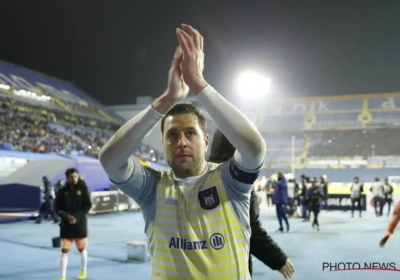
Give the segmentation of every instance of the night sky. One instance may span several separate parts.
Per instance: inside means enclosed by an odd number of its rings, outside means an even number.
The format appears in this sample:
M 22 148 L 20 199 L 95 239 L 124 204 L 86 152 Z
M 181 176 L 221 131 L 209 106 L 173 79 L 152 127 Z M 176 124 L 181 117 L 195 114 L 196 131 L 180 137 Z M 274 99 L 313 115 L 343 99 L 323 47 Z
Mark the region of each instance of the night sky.
M 235 78 L 241 70 L 251 69 L 261 71 L 272 78 L 273 96 L 309 96 L 400 91 L 400 1 L 393 0 L 359 1 L 342 0 L 298 1 L 239 1 L 235 0 L 223 1 L 187 1 L 91 0 L 80 1 L 2 0 L 0 22 L 1 30 L 0 59 L 30 68 L 69 81 L 106 105 L 134 104 L 137 96 L 150 95 L 156 97 L 165 90 L 167 73 L 172 55 L 177 44 L 175 29 L 182 23 L 190 23 L 204 35 L 206 60 L 205 78 L 223 94 L 227 96 L 233 91 Z

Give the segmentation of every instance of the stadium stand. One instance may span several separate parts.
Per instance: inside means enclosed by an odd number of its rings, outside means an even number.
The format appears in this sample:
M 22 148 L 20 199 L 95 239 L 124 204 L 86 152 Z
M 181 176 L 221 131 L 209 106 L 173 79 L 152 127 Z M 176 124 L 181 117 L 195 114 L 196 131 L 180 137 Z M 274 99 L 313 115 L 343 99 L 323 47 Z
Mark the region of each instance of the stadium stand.
M 53 85 L 54 81 L 59 87 L 62 82 L 53 78 L 47 77 L 29 70 L 1 62 L 0 67 L 4 72 L 0 73 L 0 141 L 1 149 L 8 150 L 25 151 L 43 153 L 54 153 L 82 155 L 97 157 L 100 148 L 124 121 L 119 116 L 103 107 L 66 82 L 58 89 Z M 154 161 L 158 154 L 149 147 L 143 146 L 136 154 Z M 28 80 L 33 74 L 35 78 L 40 77 L 40 82 Z M 29 77 L 17 75 L 21 71 Z M 43 79 L 47 79 L 45 84 Z M 69 91 L 63 89 L 67 87 Z
M 287 165 L 292 163 L 293 155 L 295 159 L 300 158 L 306 144 L 306 137 L 301 133 L 290 133 L 292 134 L 285 133 L 276 135 L 268 134 L 263 135 L 266 140 L 267 148 L 266 158 L 265 162 L 268 164 L 272 163 L 275 165 Z M 295 140 L 292 144 L 292 136 L 295 136 Z
M 379 129 L 365 130 L 331 131 L 313 133 L 309 156 L 322 157 L 350 157 L 359 156 L 366 158 L 376 156 L 398 156 L 400 153 L 397 142 L 393 139 L 399 139 L 400 135 L 400 129 L 392 128 L 377 128 Z
M 99 150 L 125 120 L 113 110 L 107 108 L 70 83 L 53 78 L 33 71 L 0 61 L 0 198 L 0 209 L 34 209 L 38 204 L 18 197 L 17 193 L 25 193 L 32 197 L 39 193 L 40 179 L 45 173 L 53 183 L 64 177 L 63 172 L 68 167 L 79 167 L 92 192 L 113 188 L 97 160 Z M 263 174 L 268 176 L 279 171 L 318 177 L 325 173 L 331 181 L 348 182 L 356 175 L 371 181 L 377 176 L 382 178 L 393 176 L 400 163 L 396 140 L 400 135 L 399 121 L 400 113 L 400 93 L 387 94 L 272 100 L 259 115 L 248 111 L 266 139 L 267 151 Z M 144 145 L 133 154 L 146 165 L 151 165 L 156 168 L 165 168 L 165 163 L 159 150 L 162 146 L 152 147 Z M 211 121 L 208 128 L 211 133 L 216 127 Z M 186 102 L 196 102 L 190 99 Z
M 382 178 L 395 175 L 395 169 L 400 167 L 399 152 L 396 139 L 400 136 L 400 93 L 383 93 L 348 96 L 319 97 L 311 98 L 296 98 L 281 100 L 271 100 L 263 112 L 254 119 L 259 128 L 265 135 L 267 146 L 266 168 L 265 175 L 281 170 L 288 172 L 306 173 L 318 177 L 324 174 L 337 181 L 351 181 L 355 174 L 359 175 L 368 180 L 373 180 L 375 176 Z M 294 144 L 291 136 L 295 136 Z
M 0 113 L 0 141 L 1 149 L 6 150 L 22 151 L 42 153 L 56 153 L 91 156 L 97 158 L 100 148 L 113 134 L 118 126 L 104 122 L 94 121 L 87 118 L 75 116 L 65 113 L 53 112 L 9 99 L 4 98 L 0 100 L 1 104 Z M 148 160 L 155 160 L 157 153 L 147 146 L 143 146 L 138 150 L 137 155 Z
M 120 125 L 125 122 L 122 118 L 71 84 L 0 60 L 0 191 L 0 213 L 25 211 L 30 212 L 37 211 L 41 203 L 40 196 L 41 176 L 46 175 L 53 184 L 65 177 L 64 173 L 67 168 L 76 167 L 84 177 L 89 187 L 92 192 L 109 190 L 113 187 L 102 168 L 97 159 L 100 148 L 113 134 Z M 161 159 L 156 151 L 150 147 L 143 145 L 134 153 L 144 164 Z

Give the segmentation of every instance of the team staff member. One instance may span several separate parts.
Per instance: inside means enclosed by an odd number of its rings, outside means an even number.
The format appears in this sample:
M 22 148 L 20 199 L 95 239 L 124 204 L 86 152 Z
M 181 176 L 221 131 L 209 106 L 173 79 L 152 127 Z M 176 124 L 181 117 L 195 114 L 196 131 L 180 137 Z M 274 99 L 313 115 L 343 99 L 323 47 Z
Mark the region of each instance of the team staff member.
M 300 204 L 302 208 L 302 213 L 303 221 L 309 221 L 309 215 L 307 197 L 307 193 L 310 186 L 308 178 L 304 175 L 302 175 L 301 178 L 301 183 L 300 200 Z
M 323 197 L 323 201 L 325 210 L 328 210 L 328 184 L 327 177 L 328 176 L 324 175 L 320 178 L 320 187 L 322 191 Z
M 361 219 L 362 215 L 362 211 L 361 198 L 362 193 L 363 195 L 364 189 L 363 183 L 360 182 L 358 177 L 356 177 L 355 176 L 354 181 L 350 188 L 351 194 L 350 196 L 352 204 L 351 209 L 351 213 L 353 218 L 354 216 L 355 204 L 357 203 L 358 208 L 359 212 L 359 216 Z
M 288 190 L 288 204 L 290 208 L 289 213 L 289 217 L 293 216 L 295 209 L 295 200 L 298 189 L 296 188 L 296 184 L 295 179 L 289 179 L 287 184 Z
M 384 200 L 385 198 L 383 205 L 388 205 L 388 209 L 387 216 L 391 215 L 390 214 L 391 206 L 393 202 L 393 197 L 392 199 L 393 192 L 393 188 L 391 184 L 390 185 L 387 177 L 384 181 L 383 190 L 384 188 Z
M 317 229 L 318 231 L 320 230 L 319 226 L 318 215 L 320 211 L 320 206 L 321 208 L 320 202 L 321 200 L 324 196 L 322 189 L 317 185 L 317 181 L 315 177 L 312 182 L 312 186 L 307 190 L 308 204 L 308 208 L 311 214 L 312 212 L 314 216 L 313 224 L 312 222 L 312 227 Z
M 273 203 L 275 204 L 278 221 L 280 226 L 278 230 L 280 232 L 284 232 L 282 220 L 285 221 L 286 226 L 286 230 L 288 233 L 289 229 L 289 223 L 286 214 L 286 205 L 288 205 L 288 188 L 286 179 L 284 176 L 282 172 L 278 172 L 277 176 L 277 180 L 274 185 Z
M 268 178 L 266 186 L 266 200 L 268 208 L 273 206 L 272 202 L 272 198 L 274 190 L 273 186 L 273 182 L 271 178 Z
M 121 190 L 134 199 L 141 207 L 145 221 L 145 231 L 149 241 L 149 249 L 152 260 L 152 279 L 189 279 L 226 280 L 230 279 L 245 280 L 250 279 L 248 267 L 250 231 L 249 217 L 250 195 L 253 183 L 257 179 L 265 156 L 266 148 L 264 140 L 255 126 L 244 114 L 225 99 L 204 80 L 202 72 L 204 67 L 203 37 L 189 25 L 183 25 L 176 32 L 179 42 L 169 73 L 169 83 L 165 92 L 149 106 L 121 127 L 100 152 L 100 161 L 111 180 L 117 184 Z M 190 104 L 176 104 L 187 96 L 188 92 L 185 82 L 191 89 L 217 125 L 237 149 L 232 159 L 220 165 L 206 162 L 205 155 L 209 142 L 204 115 L 198 108 Z M 132 155 L 139 146 L 142 140 L 160 120 L 164 155 L 167 162 L 171 169 L 165 172 L 142 166 Z
M 54 208 L 54 200 L 56 195 L 55 194 L 54 188 L 46 175 L 42 177 L 43 186 L 42 195 L 42 199 L 43 203 L 36 221 L 36 223 L 40 224 L 44 216 L 46 216 L 50 215 L 55 223 L 59 222 L 58 216 L 57 218 Z
M 55 205 L 57 213 L 61 218 L 60 229 L 60 236 L 62 244 L 62 251 L 60 265 L 61 275 L 59 280 L 65 280 L 68 260 L 68 253 L 74 242 L 81 256 L 81 271 L 78 279 L 86 279 L 87 273 L 87 237 L 88 233 L 86 216 L 92 205 L 88 189 L 85 183 L 79 179 L 78 171 L 74 168 L 70 168 L 66 172 L 67 181 L 66 186 L 60 189 L 56 197 L 56 203 Z
M 375 178 L 375 182 L 373 184 L 370 188 L 371 193 L 372 192 L 374 204 L 375 212 L 376 216 L 378 217 L 382 216 L 383 212 L 384 194 L 384 188 L 382 183 L 379 178 Z M 379 206 L 379 211 L 378 209 Z
M 250 200 L 250 224 L 252 233 L 250 240 L 250 254 L 254 255 L 257 258 L 273 270 L 278 270 L 285 278 L 287 277 L 291 278 L 294 272 L 294 268 L 290 260 L 288 260 L 286 255 L 278 245 L 267 233 L 259 220 L 259 209 L 258 198 L 253 187 Z M 235 149 L 229 141 L 218 128 L 214 135 L 211 147 L 211 151 L 209 161 L 217 163 L 221 163 L 226 161 L 233 157 Z M 249 260 L 249 271 L 252 276 L 252 259 L 250 255 Z

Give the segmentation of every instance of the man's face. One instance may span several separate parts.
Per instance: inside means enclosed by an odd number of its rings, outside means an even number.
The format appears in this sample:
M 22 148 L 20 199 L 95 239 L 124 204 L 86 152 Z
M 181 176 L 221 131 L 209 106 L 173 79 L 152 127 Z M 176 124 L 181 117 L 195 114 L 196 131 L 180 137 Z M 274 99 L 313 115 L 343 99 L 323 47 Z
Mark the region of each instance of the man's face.
M 71 174 L 67 177 L 67 181 L 69 184 L 76 185 L 78 182 L 79 178 L 79 174 L 75 172 Z
M 198 170 L 204 166 L 202 164 L 205 160 L 205 153 L 209 143 L 208 135 L 205 135 L 202 129 L 200 128 L 197 116 L 192 114 L 183 114 L 170 116 L 165 119 L 163 138 L 163 150 L 167 162 L 174 172 L 176 177 L 187 177 L 199 175 L 204 170 Z

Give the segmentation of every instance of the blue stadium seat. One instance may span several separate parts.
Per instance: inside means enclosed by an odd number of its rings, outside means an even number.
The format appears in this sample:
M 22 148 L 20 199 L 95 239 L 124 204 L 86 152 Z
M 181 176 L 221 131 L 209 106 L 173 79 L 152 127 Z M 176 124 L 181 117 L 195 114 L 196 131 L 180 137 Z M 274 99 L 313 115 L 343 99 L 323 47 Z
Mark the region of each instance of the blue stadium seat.
M 374 123 L 379 122 L 377 123 L 388 122 L 392 123 L 396 122 L 399 122 L 400 120 L 400 111 L 381 111 L 379 112 L 372 112 L 372 121 L 370 122 Z
M 363 103 L 362 100 L 334 100 L 330 101 L 324 101 L 323 103 L 327 109 L 328 108 L 331 111 L 352 111 L 356 110 L 361 111 L 363 107 Z M 316 110 L 318 113 L 318 102 L 316 106 Z
M 267 137 L 266 140 L 266 142 L 268 149 L 288 149 L 292 147 L 292 142 L 291 137 Z M 304 138 L 296 138 L 295 144 L 295 148 L 302 148 L 304 144 Z
M 316 122 L 357 122 L 359 113 L 335 113 L 331 114 L 317 114 L 316 117 Z
M 400 98 L 396 97 L 393 97 L 389 98 L 372 98 L 368 100 L 368 108 L 373 110 L 376 109 L 383 109 L 394 106 L 395 107 L 400 108 Z
M 303 127 L 304 117 L 300 115 L 264 115 L 262 118 L 263 121 L 259 126 L 262 131 L 278 130 L 283 128 L 296 130 L 300 127 Z

